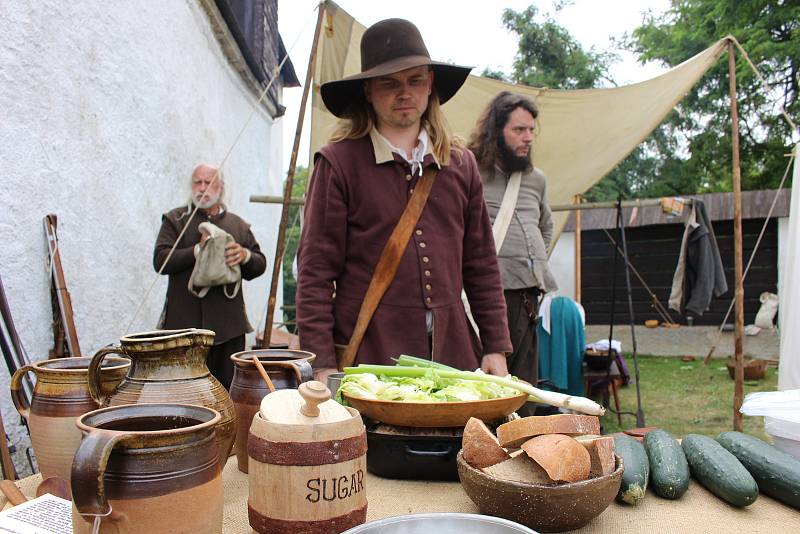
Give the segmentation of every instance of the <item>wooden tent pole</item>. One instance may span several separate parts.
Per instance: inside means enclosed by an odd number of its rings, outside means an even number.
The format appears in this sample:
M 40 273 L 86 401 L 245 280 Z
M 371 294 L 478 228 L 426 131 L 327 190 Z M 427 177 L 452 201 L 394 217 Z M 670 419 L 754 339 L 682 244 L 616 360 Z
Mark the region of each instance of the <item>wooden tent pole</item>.
M 263 335 L 260 348 L 269 348 L 272 334 L 272 326 L 277 296 L 278 283 L 282 269 L 282 262 L 285 251 L 289 209 L 291 202 L 294 178 L 306 106 L 310 91 L 315 68 L 318 44 L 325 8 L 325 3 L 321 2 L 318 7 L 318 15 L 304 86 L 288 172 L 284 189 L 281 217 L 278 234 L 269 296 Z
M 734 232 L 735 280 L 735 348 L 734 353 L 735 361 L 733 415 L 733 425 L 735 430 L 742 431 L 743 425 L 743 417 L 739 410 L 743 402 L 743 349 L 744 327 L 743 299 L 744 295 L 743 278 L 741 200 L 741 179 L 739 149 L 739 137 L 735 61 L 733 40 L 728 40 L 729 88 L 730 92 L 732 127 L 731 133 L 732 141 L 732 177 L 734 200 Z
M 582 282 L 581 263 L 581 210 L 575 210 L 575 234 L 574 238 L 575 284 L 575 301 L 579 303 L 581 302 L 581 286 Z M 574 204 L 581 204 L 581 195 L 577 194 L 574 198 Z

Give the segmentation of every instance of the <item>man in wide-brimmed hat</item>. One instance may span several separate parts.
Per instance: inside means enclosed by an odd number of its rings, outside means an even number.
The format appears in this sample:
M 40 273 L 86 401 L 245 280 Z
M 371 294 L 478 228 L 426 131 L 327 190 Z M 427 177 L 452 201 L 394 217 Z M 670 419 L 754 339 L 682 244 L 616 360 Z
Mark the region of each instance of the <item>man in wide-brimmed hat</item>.
M 333 114 L 342 119 L 329 144 L 315 154 L 315 164 L 307 197 L 302 236 L 298 253 L 297 317 L 301 348 L 316 353 L 317 377 L 322 378 L 337 367 L 334 345 L 349 341 L 379 257 L 424 172 L 437 171 L 433 186 L 390 285 L 372 317 L 356 356 L 356 363 L 392 364 L 391 359 L 403 353 L 427 358 L 463 369 L 481 368 L 487 373 L 507 375 L 505 353 L 511 351 L 503 294 L 490 223 L 475 158 L 450 134 L 439 106 L 455 95 L 471 69 L 432 61 L 417 28 L 407 20 L 388 19 L 377 23 L 366 30 L 361 42 L 362 73 L 322 85 L 321 92 L 324 103 Z M 481 338 L 475 339 L 460 298 L 462 287 L 466 290 Z

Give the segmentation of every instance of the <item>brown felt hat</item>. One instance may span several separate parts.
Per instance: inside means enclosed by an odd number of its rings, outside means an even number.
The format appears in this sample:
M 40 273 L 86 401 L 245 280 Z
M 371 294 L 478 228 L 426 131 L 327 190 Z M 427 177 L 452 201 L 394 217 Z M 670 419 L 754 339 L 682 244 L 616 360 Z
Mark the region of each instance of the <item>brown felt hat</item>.
M 362 85 L 364 80 L 388 75 L 418 66 L 430 65 L 434 72 L 434 85 L 441 104 L 452 98 L 465 81 L 472 68 L 432 61 L 419 31 L 414 24 L 406 20 L 394 18 L 381 21 L 368 28 L 361 39 L 361 73 L 335 81 L 327 82 L 321 86 L 321 95 L 328 110 L 338 117 L 342 117 L 352 103 L 364 100 Z

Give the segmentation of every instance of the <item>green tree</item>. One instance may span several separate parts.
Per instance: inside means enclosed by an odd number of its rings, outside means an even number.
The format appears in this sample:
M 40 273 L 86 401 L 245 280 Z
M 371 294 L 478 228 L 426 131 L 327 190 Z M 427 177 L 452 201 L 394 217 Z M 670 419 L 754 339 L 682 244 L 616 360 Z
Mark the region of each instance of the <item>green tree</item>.
M 777 186 L 788 163 L 784 155 L 792 145 L 792 132 L 786 121 L 778 113 L 778 103 L 782 104 L 790 116 L 796 119 L 800 110 L 798 102 L 798 77 L 800 73 L 800 2 L 796 0 L 673 0 L 671 9 L 659 16 L 650 15 L 624 42 L 643 61 L 659 61 L 671 67 L 700 52 L 725 35 L 735 36 L 767 80 L 770 92 L 765 91 L 742 55 L 736 51 L 737 97 L 740 119 L 740 148 L 743 189 L 757 189 Z M 694 182 L 701 191 L 731 191 L 731 120 L 727 61 L 720 60 L 678 106 L 677 112 L 669 116 L 665 130 L 672 143 L 652 146 L 662 162 L 659 174 L 674 173 L 679 182 Z M 670 147 L 683 147 L 686 157 L 681 158 L 670 152 Z M 655 179 L 644 191 L 656 191 L 659 185 Z
M 294 306 L 297 284 L 293 272 L 293 264 L 299 243 L 301 228 L 300 206 L 292 205 L 289 208 L 286 236 L 286 246 L 283 261 L 283 300 L 284 306 Z M 292 197 L 297 198 L 303 197 L 306 189 L 308 178 L 308 167 L 298 166 L 294 177 Z M 293 331 L 292 324 L 295 320 L 295 309 L 284 309 L 283 317 L 285 322 L 290 323 L 289 330 Z

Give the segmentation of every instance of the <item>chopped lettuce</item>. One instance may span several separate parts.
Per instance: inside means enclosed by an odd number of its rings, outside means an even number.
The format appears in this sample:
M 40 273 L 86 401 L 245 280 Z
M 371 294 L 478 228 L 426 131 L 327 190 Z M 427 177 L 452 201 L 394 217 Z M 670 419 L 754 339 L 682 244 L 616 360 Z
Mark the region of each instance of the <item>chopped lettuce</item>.
M 341 401 L 343 392 L 355 397 L 377 400 L 412 402 L 452 402 L 485 400 L 518 395 L 518 390 L 490 382 L 445 378 L 440 377 L 434 368 L 429 368 L 423 377 L 395 377 L 365 373 L 345 375 L 341 383 L 336 398 Z

